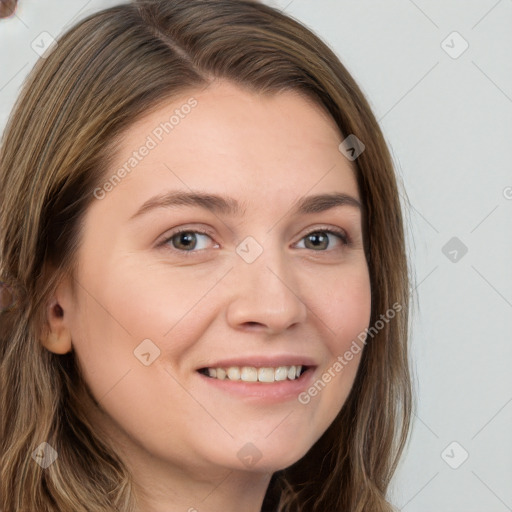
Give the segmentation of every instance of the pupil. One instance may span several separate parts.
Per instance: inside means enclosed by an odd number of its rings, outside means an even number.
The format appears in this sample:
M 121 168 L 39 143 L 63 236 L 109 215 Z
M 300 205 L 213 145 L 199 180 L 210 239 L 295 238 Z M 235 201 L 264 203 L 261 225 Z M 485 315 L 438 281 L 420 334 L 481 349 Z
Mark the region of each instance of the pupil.
M 313 239 L 313 245 L 314 247 L 318 247 L 318 243 L 322 244 L 322 240 L 324 243 L 326 238 L 325 236 L 321 234 L 315 233 L 316 234 L 312 234 L 308 237 L 311 242 Z
M 190 248 L 192 244 L 192 248 L 195 247 L 194 240 L 193 241 L 194 234 L 189 232 L 183 232 L 185 233 L 181 233 L 178 235 L 179 243 L 180 245 L 184 240 L 184 247 L 186 248 Z

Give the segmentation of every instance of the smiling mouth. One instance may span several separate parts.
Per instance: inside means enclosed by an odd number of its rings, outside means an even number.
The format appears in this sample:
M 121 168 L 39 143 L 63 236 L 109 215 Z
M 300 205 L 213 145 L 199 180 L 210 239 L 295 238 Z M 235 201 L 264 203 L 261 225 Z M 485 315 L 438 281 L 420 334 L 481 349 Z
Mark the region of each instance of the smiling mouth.
M 258 368 L 249 366 L 245 366 L 241 367 L 233 366 L 226 368 L 202 368 L 196 371 L 208 377 L 219 380 L 224 380 L 246 382 L 251 382 L 270 383 L 289 380 L 291 381 L 299 379 L 302 375 L 312 367 L 300 365 L 297 366 L 294 365 L 290 366 L 268 367 L 262 367 Z

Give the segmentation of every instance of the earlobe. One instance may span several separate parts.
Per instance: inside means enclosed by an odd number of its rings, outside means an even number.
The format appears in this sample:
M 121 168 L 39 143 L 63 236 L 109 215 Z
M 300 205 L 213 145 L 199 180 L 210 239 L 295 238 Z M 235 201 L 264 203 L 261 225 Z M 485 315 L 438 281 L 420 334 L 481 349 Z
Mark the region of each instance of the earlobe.
M 53 353 L 60 354 L 66 354 L 72 350 L 72 346 L 71 333 L 68 327 L 64 322 L 64 312 L 61 306 L 54 300 L 48 308 L 47 319 L 48 324 L 40 340 L 43 346 Z
M 72 348 L 71 338 L 69 330 L 64 329 L 58 333 L 54 332 L 50 332 L 46 337 L 41 340 L 43 345 L 50 351 L 57 354 L 65 354 L 71 352 Z

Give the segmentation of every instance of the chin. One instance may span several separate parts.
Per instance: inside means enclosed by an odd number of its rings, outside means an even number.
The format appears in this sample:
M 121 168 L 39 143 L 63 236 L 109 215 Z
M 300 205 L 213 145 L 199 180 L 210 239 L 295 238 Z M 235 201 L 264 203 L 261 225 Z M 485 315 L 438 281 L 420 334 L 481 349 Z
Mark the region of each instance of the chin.
M 310 447 L 305 447 L 301 451 L 295 444 L 291 449 L 281 446 L 278 452 L 272 447 L 268 446 L 268 447 L 257 452 L 255 451 L 253 460 L 250 459 L 246 461 L 243 460 L 243 453 L 240 458 L 249 471 L 272 473 L 286 468 L 292 465 L 302 458 L 307 452 Z M 251 453 L 249 449 L 247 453 Z M 238 468 L 241 467 L 237 463 Z

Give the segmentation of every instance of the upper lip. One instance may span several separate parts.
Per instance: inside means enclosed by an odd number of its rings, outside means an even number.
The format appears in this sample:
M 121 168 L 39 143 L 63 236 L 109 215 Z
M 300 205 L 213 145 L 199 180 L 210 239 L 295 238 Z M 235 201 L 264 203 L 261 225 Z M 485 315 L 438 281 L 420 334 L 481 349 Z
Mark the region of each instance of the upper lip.
M 287 355 L 280 355 L 272 356 L 268 355 L 256 355 L 241 357 L 241 356 L 229 358 L 207 363 L 196 369 L 209 368 L 249 367 L 254 367 L 258 368 L 265 367 L 294 366 L 316 366 L 314 360 L 310 357 L 291 354 Z

